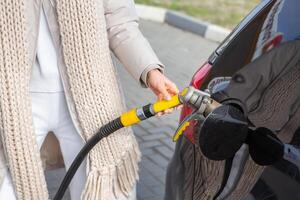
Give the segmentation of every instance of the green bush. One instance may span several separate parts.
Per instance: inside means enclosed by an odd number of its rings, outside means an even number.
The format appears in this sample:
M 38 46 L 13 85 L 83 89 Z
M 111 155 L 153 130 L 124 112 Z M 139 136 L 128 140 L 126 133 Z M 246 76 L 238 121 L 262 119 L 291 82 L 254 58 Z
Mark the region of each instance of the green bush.
M 252 9 L 261 1 L 259 0 L 135 0 L 136 3 L 145 4 L 155 6 L 163 7 L 171 9 L 182 12 L 186 14 L 212 23 L 220 25 L 227 28 L 232 28 L 237 25 L 240 20 Z

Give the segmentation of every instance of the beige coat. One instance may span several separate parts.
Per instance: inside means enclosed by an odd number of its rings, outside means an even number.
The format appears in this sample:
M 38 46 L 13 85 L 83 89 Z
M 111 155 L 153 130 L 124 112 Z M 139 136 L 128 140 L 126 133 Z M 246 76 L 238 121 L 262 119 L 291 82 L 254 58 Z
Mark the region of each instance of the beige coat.
M 138 17 L 135 9 L 133 0 L 104 0 L 105 8 L 105 15 L 107 26 L 107 30 L 110 48 L 131 75 L 139 82 L 142 87 L 147 87 L 146 82 L 147 73 L 152 69 L 159 68 L 162 72 L 164 67 L 158 59 L 147 41 L 141 33 L 138 27 Z M 39 26 L 39 19 L 40 9 L 44 9 L 53 41 L 58 53 L 58 64 L 62 79 L 68 105 L 72 119 L 77 130 L 82 137 L 81 131 L 78 125 L 78 120 L 76 117 L 74 107 L 74 103 L 70 97 L 70 91 L 66 84 L 66 79 L 65 64 L 62 55 L 62 47 L 59 32 L 59 27 L 57 21 L 57 15 L 55 9 L 56 4 L 55 0 L 28 0 L 27 2 L 28 10 L 33 11 L 27 13 L 30 20 L 28 32 L 30 40 L 30 55 L 32 67 L 36 56 L 36 48 Z M 62 159 L 58 154 L 58 144 L 53 136 L 50 135 L 42 147 L 42 156 L 48 167 L 50 169 L 61 166 Z M 0 143 L 0 185 L 2 182 L 6 167 L 6 162 L 4 157 L 2 145 Z

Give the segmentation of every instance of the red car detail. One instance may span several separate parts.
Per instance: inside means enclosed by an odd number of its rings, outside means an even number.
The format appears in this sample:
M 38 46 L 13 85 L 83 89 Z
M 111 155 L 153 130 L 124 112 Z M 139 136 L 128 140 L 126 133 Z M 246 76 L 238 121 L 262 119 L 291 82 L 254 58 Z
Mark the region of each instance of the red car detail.
M 194 75 L 190 84 L 192 86 L 199 89 L 204 82 L 210 71 L 212 67 L 212 65 L 207 62 L 194 74 Z M 195 121 L 192 121 L 188 127 L 186 129 L 183 134 L 188 140 L 194 144 L 195 144 L 195 139 L 194 135 L 195 131 L 194 131 L 196 123 Z M 192 110 L 193 109 L 187 106 L 185 104 L 182 110 L 180 118 L 180 122 L 186 117 L 191 114 Z

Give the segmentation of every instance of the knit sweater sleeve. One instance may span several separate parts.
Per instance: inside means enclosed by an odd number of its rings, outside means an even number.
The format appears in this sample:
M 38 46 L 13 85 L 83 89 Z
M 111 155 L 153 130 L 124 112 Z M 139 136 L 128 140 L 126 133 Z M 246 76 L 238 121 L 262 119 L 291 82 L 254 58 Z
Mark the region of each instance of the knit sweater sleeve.
M 146 78 L 149 71 L 156 68 L 163 72 L 164 72 L 164 65 L 160 61 L 156 55 L 154 51 L 147 40 L 143 35 L 139 29 L 139 18 L 138 18 L 133 0 L 105 0 L 104 3 L 106 22 L 110 48 L 116 56 L 125 67 L 130 74 L 139 82 L 142 87 L 147 87 Z

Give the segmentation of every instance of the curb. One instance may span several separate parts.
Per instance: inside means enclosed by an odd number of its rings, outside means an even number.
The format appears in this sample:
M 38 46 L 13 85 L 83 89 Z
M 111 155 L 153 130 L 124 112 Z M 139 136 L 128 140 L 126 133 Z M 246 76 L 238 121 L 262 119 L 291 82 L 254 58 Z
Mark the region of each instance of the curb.
M 146 5 L 136 4 L 136 9 L 139 17 L 143 19 L 148 20 L 154 21 L 162 23 L 166 23 L 181 29 L 194 33 L 203 37 L 210 40 L 217 42 L 221 42 L 228 36 L 231 31 L 222 27 L 202 21 L 178 12 L 158 7 L 148 6 Z

